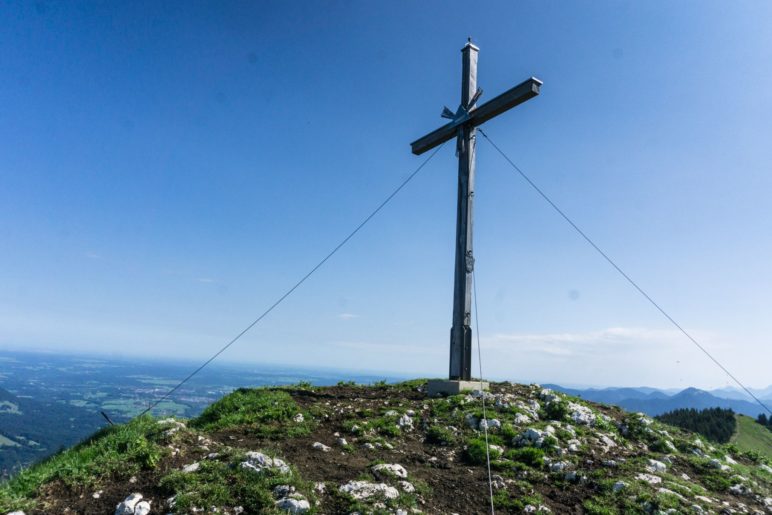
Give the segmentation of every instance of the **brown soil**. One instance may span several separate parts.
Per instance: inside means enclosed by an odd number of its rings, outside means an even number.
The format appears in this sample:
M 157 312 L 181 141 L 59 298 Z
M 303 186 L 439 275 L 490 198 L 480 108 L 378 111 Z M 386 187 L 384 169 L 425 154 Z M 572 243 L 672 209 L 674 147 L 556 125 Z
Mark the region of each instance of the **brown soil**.
M 158 487 L 160 477 L 170 471 L 200 460 L 221 445 L 252 450 L 263 450 L 281 457 L 297 469 L 304 480 L 327 483 L 327 493 L 321 495 L 320 513 L 347 513 L 342 497 L 330 494 L 338 485 L 369 475 L 371 466 L 377 461 L 402 464 L 408 471 L 410 480 L 428 485 L 427 492 L 419 496 L 419 509 L 425 514 L 484 514 L 490 512 L 488 478 L 485 466 L 468 464 L 462 457 L 460 449 L 434 445 L 424 441 L 427 420 L 426 397 L 420 391 L 404 388 L 339 386 L 317 390 L 297 389 L 288 391 L 302 408 L 308 410 L 323 408 L 326 415 L 319 420 L 312 434 L 303 437 L 276 439 L 258 437 L 246 430 L 224 430 L 207 435 L 215 443 L 205 450 L 192 436 L 181 456 L 166 458 L 157 470 L 140 474 L 131 483 L 128 478 L 109 481 L 98 498 L 93 498 L 94 491 L 84 488 L 67 486 L 57 482 L 47 485 L 39 497 L 41 505 L 27 514 L 113 514 L 116 506 L 131 492 L 141 492 L 151 503 L 154 513 L 166 513 L 165 499 L 169 495 Z M 387 439 L 395 448 L 364 449 L 360 439 L 345 432 L 342 424 L 364 410 L 380 413 L 391 408 L 401 412 L 411 409 L 416 412 L 414 419 L 415 429 Z M 583 514 L 582 502 L 595 495 L 597 486 L 591 481 L 570 483 L 531 479 L 527 475 L 524 480 L 531 483 L 528 491 L 517 490 L 525 483 L 511 484 L 506 488 L 514 495 L 539 495 L 555 514 Z M 602 460 L 650 456 L 649 451 L 639 445 L 629 447 L 619 446 L 608 452 L 591 444 L 582 456 L 581 471 L 588 476 L 602 466 Z M 676 458 L 669 472 L 680 475 L 683 471 L 694 478 L 695 472 L 686 459 Z M 527 386 L 506 385 L 506 391 L 526 398 L 533 393 Z M 623 412 L 616 408 L 592 405 L 598 410 L 619 420 Z M 353 450 L 345 450 L 336 444 L 336 431 L 345 437 Z M 320 442 L 332 448 L 328 453 L 312 449 L 313 442 Z M 494 392 L 502 390 L 503 385 L 491 385 Z M 496 509 L 500 513 L 506 513 L 506 509 Z

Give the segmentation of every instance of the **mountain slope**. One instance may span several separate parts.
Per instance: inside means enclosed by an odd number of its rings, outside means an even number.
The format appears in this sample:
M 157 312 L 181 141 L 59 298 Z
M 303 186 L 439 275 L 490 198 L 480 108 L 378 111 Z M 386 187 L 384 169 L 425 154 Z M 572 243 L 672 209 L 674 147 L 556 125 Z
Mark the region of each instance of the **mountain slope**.
M 753 419 L 749 417 L 741 415 L 737 415 L 737 431 L 730 441 L 743 451 L 755 451 L 763 454 L 772 460 L 772 431 L 759 424 Z
M 486 513 L 490 512 L 486 449 L 490 452 L 493 475 L 493 502 L 498 513 L 649 513 L 673 509 L 679 512 L 717 511 L 725 505 L 739 511 L 739 504 L 761 511 L 772 498 L 772 468 L 759 456 L 729 455 L 729 447 L 708 447 L 694 435 L 615 408 L 588 403 L 533 385 L 493 384 L 491 393 L 427 399 L 424 380 L 394 385 L 241 389 L 211 405 L 200 417 L 187 421 L 144 418 L 103 430 L 91 440 L 25 472 L 0 488 L 0 512 L 23 508 L 27 515 L 49 513 L 113 513 L 120 502 L 132 514 L 138 506 L 160 513 L 189 513 L 201 508 L 226 513 Z M 484 408 L 488 417 L 487 426 L 480 421 Z M 491 445 L 486 447 L 484 427 Z
M 738 413 L 755 416 L 761 409 L 757 404 L 745 401 L 719 398 L 712 395 L 707 392 L 694 388 L 688 388 L 677 394 L 665 399 L 628 399 L 619 403 L 623 408 L 633 411 L 642 411 L 652 416 L 657 415 L 680 408 L 688 408 L 701 409 L 717 407 L 731 409 Z
M 83 435 L 95 431 L 106 422 L 99 416 L 87 410 L 52 401 L 42 401 L 16 396 L 0 387 L 0 479 L 14 471 L 46 457 L 63 448 L 73 445 L 82 439 Z
M 754 417 L 763 410 L 758 404 L 745 400 L 718 397 L 708 392 L 694 388 L 688 388 L 671 396 L 663 392 L 644 388 L 633 388 L 581 389 L 564 388 L 557 385 L 548 385 L 559 391 L 593 401 L 617 405 L 631 411 L 645 413 L 650 416 L 656 416 L 676 409 L 687 408 L 701 409 L 718 407 L 732 410 L 739 413 Z

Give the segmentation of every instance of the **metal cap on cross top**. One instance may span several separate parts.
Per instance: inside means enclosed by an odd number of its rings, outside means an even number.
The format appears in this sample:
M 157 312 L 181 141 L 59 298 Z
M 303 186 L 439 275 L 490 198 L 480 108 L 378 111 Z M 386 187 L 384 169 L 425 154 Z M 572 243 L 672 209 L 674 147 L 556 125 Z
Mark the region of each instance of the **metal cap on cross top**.
M 460 106 L 454 112 L 446 106 L 441 113 L 444 118 L 450 118 L 450 122 L 411 143 L 411 149 L 414 154 L 419 155 L 455 137 L 457 141 L 458 171 L 458 186 L 456 232 L 453 312 L 450 338 L 449 380 L 457 382 L 446 389 L 448 394 L 461 389 L 460 384 L 471 379 L 472 332 L 471 325 L 472 285 L 474 269 L 473 240 L 473 211 L 475 168 L 475 137 L 476 127 L 506 111 L 538 95 L 542 81 L 532 77 L 478 107 L 475 105 L 483 92 L 477 86 L 477 61 L 479 49 L 469 38 L 462 50 L 462 81 Z

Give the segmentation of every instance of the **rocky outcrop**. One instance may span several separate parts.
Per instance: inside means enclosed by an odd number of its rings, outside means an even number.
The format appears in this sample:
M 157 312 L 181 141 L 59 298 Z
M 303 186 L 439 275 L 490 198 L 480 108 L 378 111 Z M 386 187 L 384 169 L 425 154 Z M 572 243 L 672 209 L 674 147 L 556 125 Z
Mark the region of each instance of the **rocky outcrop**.
M 149 501 L 143 500 L 143 495 L 139 493 L 132 493 L 119 504 L 117 506 L 115 510 L 115 515 L 148 515 L 151 509 Z

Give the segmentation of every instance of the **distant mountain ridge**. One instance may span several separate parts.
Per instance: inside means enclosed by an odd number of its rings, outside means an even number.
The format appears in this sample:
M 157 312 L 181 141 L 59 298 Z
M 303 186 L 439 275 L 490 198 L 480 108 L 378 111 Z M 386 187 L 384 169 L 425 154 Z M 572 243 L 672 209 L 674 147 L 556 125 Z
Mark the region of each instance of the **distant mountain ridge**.
M 659 415 L 676 409 L 685 408 L 701 409 L 718 407 L 731 409 L 737 413 L 743 414 L 754 418 L 764 410 L 757 403 L 747 400 L 747 393 L 745 398 L 737 398 L 740 392 L 733 389 L 714 390 L 710 392 L 691 387 L 671 395 L 665 392 L 647 387 L 635 388 L 628 387 L 620 388 L 586 389 L 565 388 L 559 385 L 552 384 L 544 386 L 592 401 L 616 405 L 630 411 L 646 413 L 651 416 Z M 772 387 L 757 391 L 753 394 L 768 392 Z M 724 392 L 733 397 L 723 397 L 715 394 Z M 772 404 L 772 399 L 762 399 L 767 405 Z

